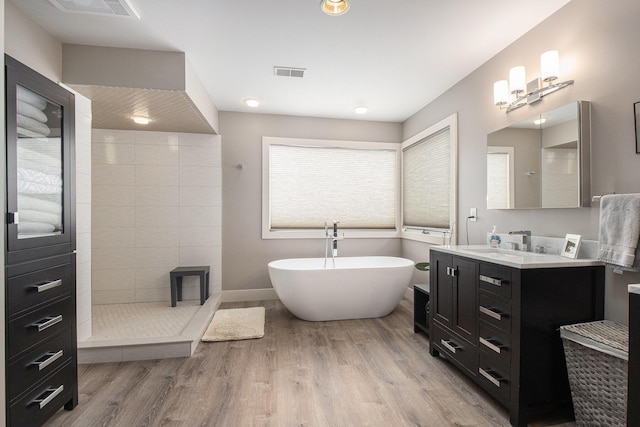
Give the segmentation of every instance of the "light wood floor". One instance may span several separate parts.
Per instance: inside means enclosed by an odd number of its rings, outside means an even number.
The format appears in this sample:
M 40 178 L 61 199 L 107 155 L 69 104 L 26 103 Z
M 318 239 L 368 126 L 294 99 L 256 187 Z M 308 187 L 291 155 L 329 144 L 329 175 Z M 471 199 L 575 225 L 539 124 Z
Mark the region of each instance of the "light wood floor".
M 240 304 L 223 304 L 223 308 L 260 305 L 266 307 L 265 337 L 261 339 L 218 343 L 201 343 L 191 358 L 89 365 L 81 365 L 79 369 L 80 404 L 72 411 L 60 411 L 45 425 L 52 426 L 217 426 L 332 426 L 509 426 L 507 412 L 444 359 L 431 357 L 428 353 L 428 341 L 424 334 L 413 334 L 412 304 L 406 299 L 386 318 L 330 322 L 305 322 L 294 317 L 277 301 Z M 535 426 L 554 425 L 554 421 L 536 421 Z

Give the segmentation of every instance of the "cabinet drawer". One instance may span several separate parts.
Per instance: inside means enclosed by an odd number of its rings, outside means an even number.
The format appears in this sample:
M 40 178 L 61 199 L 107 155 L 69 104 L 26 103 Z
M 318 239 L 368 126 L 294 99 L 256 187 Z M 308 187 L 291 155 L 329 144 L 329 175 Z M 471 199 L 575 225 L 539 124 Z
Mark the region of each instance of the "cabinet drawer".
M 479 266 L 479 285 L 480 289 L 511 299 L 512 274 L 510 269 L 501 267 L 494 265 L 481 263 Z
M 8 327 L 8 356 L 11 358 L 28 349 L 58 334 L 71 325 L 75 308 L 72 303 L 72 299 L 67 297 L 34 311 L 15 318 L 10 321 Z
M 477 373 L 478 382 L 488 391 L 500 400 L 507 402 L 510 400 L 511 382 L 510 374 L 509 370 L 496 364 L 495 362 L 488 358 L 481 352 L 479 358 Z
M 54 413 L 73 398 L 73 389 L 76 377 L 75 366 L 69 363 L 39 384 L 12 405 L 9 410 L 9 417 L 10 425 L 14 426 L 41 425 Z
M 64 295 L 69 294 L 73 291 L 73 277 L 74 271 L 71 263 L 55 267 L 13 277 L 8 279 L 7 286 L 8 316 L 10 316 L 26 309 L 29 309 Z
M 74 354 L 74 346 L 71 328 L 67 328 L 64 332 L 43 343 L 14 362 L 9 367 L 7 374 L 9 399 L 12 400 L 32 385 L 38 382 L 67 362 Z
M 479 319 L 492 325 L 493 326 L 506 332 L 511 332 L 511 304 L 499 300 L 481 292 L 479 296 Z
M 434 344 L 438 350 L 445 354 L 447 358 L 453 361 L 462 368 L 466 369 L 473 376 L 477 375 L 477 349 L 465 340 L 436 323 L 433 328 L 434 334 L 433 338 Z
M 504 367 L 510 367 L 511 356 L 512 352 L 511 345 L 511 341 L 509 335 L 503 332 L 489 326 L 481 322 L 479 329 L 479 342 L 478 347 L 480 351 L 485 353 L 488 359 L 494 361 Z

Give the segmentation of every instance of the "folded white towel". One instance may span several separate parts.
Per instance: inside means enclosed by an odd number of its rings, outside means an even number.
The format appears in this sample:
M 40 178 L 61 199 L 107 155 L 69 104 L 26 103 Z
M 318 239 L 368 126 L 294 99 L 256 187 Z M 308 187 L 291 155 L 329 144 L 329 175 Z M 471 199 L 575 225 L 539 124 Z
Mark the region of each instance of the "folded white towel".
M 633 271 L 640 271 L 640 253 L 638 244 L 640 236 L 640 194 L 614 194 L 602 196 L 600 203 L 599 259 L 605 263 L 610 264 L 615 267 Z
M 19 85 L 17 87 L 17 99 L 27 103 L 35 107 L 40 110 L 44 110 L 47 104 L 46 100 L 41 96 Z
M 20 194 L 18 198 L 18 211 L 21 212 L 24 210 L 32 210 L 46 212 L 59 216 L 63 215 L 62 214 L 62 206 L 60 202 L 56 202 L 44 199 L 37 195 L 33 195 L 29 196 L 24 194 Z
M 45 124 L 26 116 L 20 115 L 22 114 L 17 114 L 16 118 L 17 122 L 17 130 L 19 135 L 29 137 L 47 137 L 51 132 L 50 128 Z
M 47 115 L 42 111 L 32 105 L 18 99 L 17 104 L 17 114 L 31 118 L 38 121 L 42 123 L 47 123 L 48 119 Z

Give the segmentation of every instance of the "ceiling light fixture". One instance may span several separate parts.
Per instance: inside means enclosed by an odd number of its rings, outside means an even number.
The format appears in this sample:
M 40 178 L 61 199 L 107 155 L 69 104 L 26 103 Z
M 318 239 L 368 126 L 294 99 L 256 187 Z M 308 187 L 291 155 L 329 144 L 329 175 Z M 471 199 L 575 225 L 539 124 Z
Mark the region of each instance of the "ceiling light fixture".
M 368 107 L 366 106 L 356 106 L 354 109 L 354 110 L 356 113 L 357 114 L 364 114 L 368 112 Z
M 152 120 L 150 118 L 143 116 L 132 116 L 131 118 L 134 122 L 138 124 L 145 125 L 149 124 Z
M 345 14 L 349 10 L 350 6 L 347 0 L 322 0 L 321 4 L 320 6 L 323 12 L 331 16 L 337 16 Z
M 541 56 L 541 77 L 532 80 L 526 84 L 526 75 L 524 66 L 517 66 L 510 69 L 509 76 L 509 82 L 506 80 L 501 80 L 494 83 L 494 104 L 501 109 L 505 109 L 509 112 L 522 106 L 540 101 L 546 95 L 573 84 L 573 80 L 556 83 L 552 83 L 559 77 L 559 55 L 557 49 L 543 53 Z M 543 87 L 543 82 L 548 84 Z
M 542 117 L 533 121 L 535 125 L 540 125 L 545 123 L 547 120 L 546 118 Z
M 249 107 L 254 108 L 255 108 L 259 106 L 260 104 L 259 100 L 258 100 L 254 98 L 247 98 L 242 101 Z

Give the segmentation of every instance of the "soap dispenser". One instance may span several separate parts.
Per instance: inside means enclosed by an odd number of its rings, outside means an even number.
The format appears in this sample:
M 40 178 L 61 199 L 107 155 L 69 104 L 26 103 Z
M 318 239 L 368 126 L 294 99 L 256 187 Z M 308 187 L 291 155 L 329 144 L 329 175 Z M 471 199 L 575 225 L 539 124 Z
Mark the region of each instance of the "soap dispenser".
M 495 248 L 499 247 L 500 243 L 501 243 L 501 239 L 497 231 L 497 226 L 494 225 L 492 230 L 491 233 L 489 241 L 491 247 Z

